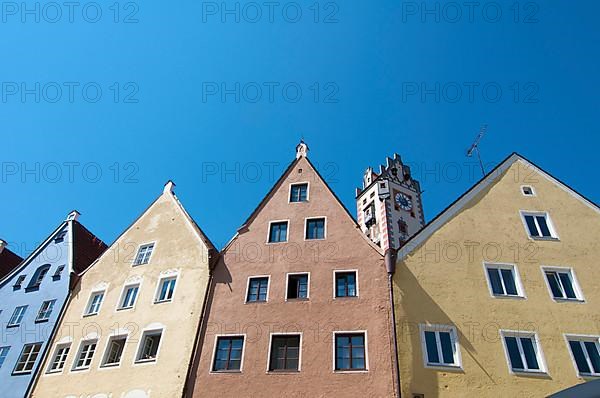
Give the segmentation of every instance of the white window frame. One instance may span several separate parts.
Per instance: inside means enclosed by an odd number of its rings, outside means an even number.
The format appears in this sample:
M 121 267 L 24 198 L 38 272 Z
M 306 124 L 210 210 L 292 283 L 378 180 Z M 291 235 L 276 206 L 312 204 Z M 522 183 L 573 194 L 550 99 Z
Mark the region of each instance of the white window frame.
M 209 374 L 226 374 L 231 373 L 236 374 L 243 373 L 244 362 L 246 346 L 247 346 L 247 338 L 246 333 L 234 333 L 230 334 L 216 334 L 215 336 L 212 357 L 211 355 L 210 369 Z M 240 337 L 243 339 L 242 350 L 240 361 L 240 370 L 228 370 L 214 371 L 214 363 L 216 355 L 218 341 L 220 337 Z
M 305 301 L 310 300 L 310 272 L 292 272 L 290 273 L 286 273 L 285 297 L 285 301 Z M 290 276 L 296 276 L 299 275 L 307 275 L 307 298 L 288 299 L 289 279 Z
M 117 304 L 115 311 L 126 311 L 135 309 L 138 302 L 141 291 L 142 281 L 138 281 L 136 282 L 126 283 L 123 287 L 120 295 Z M 126 307 L 122 306 L 124 300 L 128 289 L 133 287 L 137 287 L 138 289 L 137 293 L 132 306 Z
M 17 375 L 32 374 L 35 370 L 35 364 L 40 356 L 44 354 L 42 352 L 43 346 L 43 342 L 35 342 L 31 343 L 25 343 L 18 357 L 13 370 L 12 374 Z M 31 370 L 24 370 L 18 371 L 16 370 L 24 354 L 25 350 L 27 346 L 35 346 L 36 345 L 40 346 L 38 353 L 37 353 L 33 362 L 33 366 Z M 30 363 L 32 350 L 28 355 L 25 364 Z
M 175 273 L 171 273 L 160 275 L 157 284 L 155 292 L 153 299 L 152 304 L 160 304 L 172 302 L 174 301 L 179 284 L 180 276 L 179 272 Z M 159 299 L 162 288 L 163 282 L 168 280 L 175 280 L 175 286 L 173 290 L 173 293 L 170 299 L 161 300 Z
M 560 240 L 559 236 L 557 232 L 554 224 L 550 216 L 549 212 L 545 211 L 536 211 L 520 210 L 521 219 L 528 237 L 531 240 L 537 240 L 556 241 Z M 545 217 L 547 225 L 551 235 L 550 237 L 546 237 L 542 236 L 535 237 L 531 235 L 525 216 L 533 216 L 535 223 L 539 233 L 541 234 L 541 230 L 537 221 L 536 217 L 541 216 Z
M 531 185 L 521 185 L 520 190 L 521 190 L 521 194 L 526 197 L 533 197 L 537 196 L 535 188 Z M 524 189 L 527 188 L 531 189 L 532 194 L 525 194 Z
M 266 240 L 266 244 L 272 245 L 288 243 L 290 240 L 290 227 L 291 223 L 289 219 L 284 219 L 282 220 L 273 220 L 269 221 L 268 229 L 267 234 Z M 283 222 L 287 223 L 286 241 L 274 242 L 270 242 L 271 228 L 273 223 L 283 223 Z
M 71 349 L 72 343 L 63 343 L 57 344 L 55 348 L 52 356 L 48 364 L 48 367 L 46 371 L 47 374 L 58 374 L 63 372 L 66 367 L 67 362 L 69 354 L 71 353 Z M 52 365 L 56 362 L 60 350 L 68 347 L 68 351 L 64 360 L 61 368 L 52 370 Z
M 111 369 L 120 368 L 123 362 L 123 358 L 128 342 L 129 334 L 125 333 L 123 334 L 116 334 L 109 336 L 105 345 L 102 357 L 99 365 L 99 369 Z M 111 344 L 114 340 L 120 340 L 124 339 L 125 341 L 119 362 L 115 364 L 107 364 L 106 362 L 110 353 L 109 351 Z
M 585 302 L 585 298 L 582 290 L 574 271 L 575 270 L 571 267 L 544 266 L 544 265 L 540 267 L 541 269 L 542 275 L 549 293 L 550 297 L 556 302 Z M 546 271 L 562 273 L 568 273 L 570 279 L 572 284 L 573 289 L 577 297 L 573 299 L 566 297 L 566 293 L 564 298 L 558 298 L 554 297 L 548 278 L 546 274 Z M 560 285 L 564 293 L 564 289 L 562 285 L 562 281 L 559 280 Z
M 295 374 L 301 372 L 302 366 L 302 357 L 303 337 L 303 333 L 299 331 L 297 332 L 282 332 L 278 333 L 274 332 L 270 333 L 268 351 L 267 363 L 266 372 L 269 373 L 281 374 L 282 373 L 291 373 Z M 299 346 L 298 369 L 296 370 L 270 370 L 271 357 L 273 338 L 275 336 L 299 336 Z
M 139 245 L 134 255 L 134 257 L 132 261 L 132 267 L 137 267 L 149 264 L 156 250 L 157 245 L 157 241 L 153 241 L 145 243 Z M 136 264 L 136 261 L 140 251 L 143 247 L 149 246 L 153 245 L 152 251 L 149 258 L 148 259 L 145 263 Z
M 422 351 L 422 356 L 424 367 L 429 369 L 456 370 L 462 370 L 462 357 L 457 328 L 453 325 L 435 324 L 420 324 L 419 329 Z M 447 364 L 441 363 L 437 364 L 429 363 L 425 332 L 434 332 L 436 336 L 436 343 L 439 357 L 442 358 L 442 351 L 441 342 L 439 338 L 439 332 L 446 332 L 450 333 L 450 337 L 452 344 L 455 364 Z
M 492 298 L 505 299 L 526 299 L 527 297 L 525 293 L 520 274 L 518 268 L 516 264 L 504 263 L 499 263 L 483 262 L 485 277 L 490 295 Z M 515 283 L 517 291 L 517 295 L 512 295 L 506 294 L 498 295 L 494 294 L 491 281 L 488 272 L 489 268 L 494 269 L 499 269 L 512 270 L 513 276 Z M 504 280 L 501 276 L 501 279 L 502 286 L 505 292 L 507 291 Z
M 99 347 L 99 338 L 85 338 L 81 340 L 81 341 L 72 365 L 71 371 L 74 372 L 88 371 L 91 369 L 93 361 L 95 357 Z M 88 345 L 95 344 L 96 346 L 92 355 L 90 361 L 89 365 L 85 366 L 78 367 L 77 364 L 83 352 L 84 347 Z
M 159 361 L 160 352 L 164 342 L 166 327 L 162 326 L 163 327 L 149 327 L 143 330 L 142 331 L 140 340 L 136 349 L 134 358 L 133 362 L 133 366 L 138 366 L 155 364 Z M 150 334 L 156 334 L 160 331 L 160 340 L 157 348 L 156 355 L 154 359 L 138 359 L 142 353 L 145 341 L 145 337 Z
M 326 216 L 313 216 L 305 218 L 304 225 L 304 231 L 303 238 L 304 236 L 304 241 L 322 241 L 327 239 L 327 227 L 328 221 Z M 323 238 L 308 239 L 307 236 L 307 232 L 308 224 L 309 220 L 319 220 L 321 219 L 325 220 L 324 221 L 324 234 Z
M 29 306 L 27 305 L 20 305 L 22 306 L 17 306 L 13 312 L 13 313 L 9 319 L 9 322 L 7 323 L 7 327 L 16 327 L 20 326 L 26 313 Z M 17 312 L 18 309 L 22 309 L 22 311 L 20 311 L 18 316 L 16 316 Z M 17 319 L 15 319 L 16 322 L 13 321 L 13 318 L 15 318 L 15 315 Z
M 299 182 L 294 182 L 289 184 L 288 201 L 288 203 L 292 204 L 299 203 L 305 203 L 310 201 L 310 182 L 308 181 L 297 181 Z M 291 201 L 292 187 L 296 185 L 303 185 L 306 184 L 307 186 L 307 191 L 306 200 L 305 202 L 299 201 L 301 202 L 293 202 Z
M 547 367 L 540 341 L 537 332 L 529 331 L 518 331 L 501 329 L 500 331 L 501 343 L 504 350 L 506 363 L 510 374 L 520 375 L 524 374 L 531 375 L 547 375 Z M 519 339 L 520 338 L 532 338 L 534 343 L 534 349 L 536 354 L 536 358 L 540 367 L 540 370 L 530 370 L 526 369 L 522 370 L 514 370 L 511 364 L 510 357 L 505 339 L 505 337 L 516 337 L 522 362 L 526 367 L 527 363 Z
M 269 297 L 271 284 L 271 275 L 252 275 L 247 278 L 246 290 L 244 298 L 244 304 L 255 304 L 266 303 L 269 301 Z M 266 300 L 264 301 L 248 301 L 248 296 L 250 281 L 251 279 L 255 279 L 257 278 L 267 278 L 267 287 Z
M 333 298 L 336 299 L 351 299 L 358 298 L 360 297 L 359 286 L 359 273 L 358 269 L 344 269 L 340 270 L 333 270 Z M 337 295 L 336 274 L 341 273 L 348 273 L 350 272 L 354 272 L 355 274 L 356 288 L 356 295 L 354 296 L 344 296 L 338 297 Z
M 594 342 L 599 352 L 600 352 L 600 336 L 596 335 L 588 335 L 568 334 L 564 334 L 565 341 L 576 373 L 578 377 L 585 379 L 595 379 L 600 377 L 600 373 L 592 373 L 586 374 L 579 371 L 575 358 L 570 346 L 569 341 L 588 342 Z M 585 349 L 584 354 L 589 366 L 590 370 L 593 370 L 593 368 L 589 355 Z
M 99 314 L 101 310 L 104 303 L 106 297 L 106 293 L 107 289 L 97 289 L 99 290 L 94 290 L 90 293 L 89 298 L 86 305 L 84 309 L 83 317 L 89 317 L 94 316 Z M 92 303 L 95 296 L 101 292 L 103 296 L 97 311 L 95 312 L 88 312 L 91 308 Z
M 368 335 L 367 330 L 337 330 L 332 332 L 332 367 L 333 373 L 344 374 L 369 373 L 370 368 L 369 362 Z M 340 334 L 364 334 L 365 364 L 365 369 L 361 370 L 336 370 L 336 336 Z

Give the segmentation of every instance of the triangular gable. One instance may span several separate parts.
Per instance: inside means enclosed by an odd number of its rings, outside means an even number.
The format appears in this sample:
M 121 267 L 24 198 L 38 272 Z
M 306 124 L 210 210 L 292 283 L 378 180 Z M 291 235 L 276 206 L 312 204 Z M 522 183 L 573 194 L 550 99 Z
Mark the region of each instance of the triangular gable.
M 514 164 L 518 161 L 541 175 L 595 211 L 600 214 L 600 207 L 596 204 L 572 188 L 524 157 L 514 152 L 481 179 L 449 206 L 441 212 L 418 232 L 409 239 L 398 251 L 398 260 L 403 259 L 449 221 L 457 214 L 461 212 L 477 195 L 492 185 L 498 182 L 503 174 Z
M 22 258 L 7 248 L 4 248 L 0 253 L 0 281 L 7 275 L 11 273 L 23 260 Z

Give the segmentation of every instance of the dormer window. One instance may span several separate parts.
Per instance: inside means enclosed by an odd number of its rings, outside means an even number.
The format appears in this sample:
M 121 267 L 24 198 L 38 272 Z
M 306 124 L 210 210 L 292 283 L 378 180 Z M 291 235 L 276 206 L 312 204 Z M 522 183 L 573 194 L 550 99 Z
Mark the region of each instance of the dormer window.
M 56 244 L 61 243 L 63 242 L 65 237 L 67 233 L 66 229 L 65 231 L 61 231 L 61 232 L 57 234 L 54 240 L 55 245 Z
M 290 203 L 307 202 L 308 200 L 308 183 L 299 183 L 297 184 L 292 184 L 290 188 Z
M 141 245 L 136 256 L 133 264 L 134 266 L 141 265 L 149 263 L 150 258 L 152 254 L 154 247 L 154 243 L 149 244 Z
M 60 265 L 56 270 L 54 274 L 52 275 L 52 279 L 55 281 L 60 279 L 61 277 L 62 272 L 64 271 L 65 265 Z
M 22 285 L 22 284 L 26 278 L 26 275 L 20 275 L 17 279 L 14 285 L 13 284 L 13 289 L 16 290 L 17 290 L 21 289 Z
M 26 291 L 31 291 L 38 290 L 44 278 L 48 272 L 50 268 L 50 264 L 45 264 L 47 265 L 43 265 L 37 269 L 32 278 L 29 284 L 26 289 Z

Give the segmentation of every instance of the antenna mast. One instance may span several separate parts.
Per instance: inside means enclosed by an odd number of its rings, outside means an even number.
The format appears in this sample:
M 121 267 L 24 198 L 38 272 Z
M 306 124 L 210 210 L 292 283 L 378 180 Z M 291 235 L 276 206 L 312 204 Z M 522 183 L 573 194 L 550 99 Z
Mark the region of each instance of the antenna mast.
M 487 131 L 487 124 L 483 124 L 480 130 L 478 135 L 471 146 L 468 150 L 466 154 L 467 157 L 472 157 L 474 152 L 476 152 L 480 165 L 483 176 L 486 174 L 485 170 L 480 154 L 479 145 L 484 135 Z

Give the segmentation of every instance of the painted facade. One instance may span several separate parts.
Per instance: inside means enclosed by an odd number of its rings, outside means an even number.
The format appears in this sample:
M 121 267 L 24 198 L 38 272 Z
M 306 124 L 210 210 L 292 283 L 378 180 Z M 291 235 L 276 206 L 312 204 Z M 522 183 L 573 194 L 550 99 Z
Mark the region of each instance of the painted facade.
M 59 333 L 53 341 L 51 351 L 44 364 L 33 393 L 34 397 L 78 398 L 83 397 L 106 398 L 151 398 L 181 396 L 194 349 L 210 274 L 210 263 L 216 256 L 213 246 L 183 208 L 173 191 L 173 183 L 169 182 L 162 193 L 144 212 L 81 277 L 61 323 Z
M 69 297 L 71 284 L 76 280 L 77 274 L 87 267 L 106 249 L 106 245 L 92 234 L 76 220 L 78 213 L 74 211 L 32 254 L 0 282 L 0 384 L 2 391 L 0 395 L 4 398 L 22 398 L 30 394 L 31 384 L 40 368 L 40 364 L 48 349 L 48 344 L 56 329 L 56 325 Z
M 200 350 L 194 369 L 193 390 L 186 396 L 201 397 L 319 397 L 340 396 L 390 397 L 394 395 L 394 385 L 391 312 L 384 260 L 379 248 L 362 234 L 359 227 L 307 158 L 308 148 L 302 142 L 297 149 L 297 157 L 222 252 L 214 273 L 208 319 L 201 333 Z
M 600 211 L 597 206 L 520 156 L 513 154 L 483 180 L 437 217 L 400 249 L 394 281 L 402 393 L 406 397 L 457 397 L 462 396 L 495 397 L 501 396 L 532 397 L 545 396 L 584 381 L 600 376 L 599 338 L 600 332 L 600 279 L 596 278 L 600 253 Z

